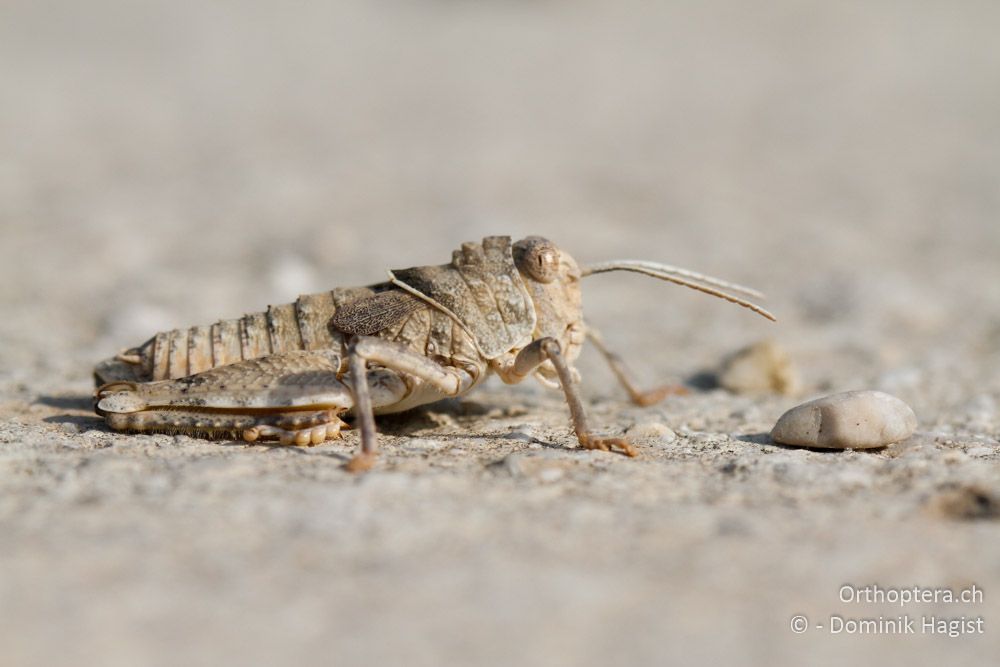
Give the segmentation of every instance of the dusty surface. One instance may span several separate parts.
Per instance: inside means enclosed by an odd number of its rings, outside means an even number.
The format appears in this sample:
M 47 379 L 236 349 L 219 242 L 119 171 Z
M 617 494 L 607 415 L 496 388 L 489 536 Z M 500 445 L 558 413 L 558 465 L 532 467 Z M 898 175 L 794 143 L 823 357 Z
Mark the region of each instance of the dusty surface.
M 749 664 L 876 662 L 972 664 L 1000 653 L 1000 187 L 1000 46 L 995 2 L 698 4 L 698 9 L 653 9 L 646 3 L 310 3 L 289 8 L 251 3 L 21 3 L 0 8 L 0 372 L 0 662 L 6 665 L 341 664 L 664 664 L 669 658 Z M 383 268 L 445 261 L 461 241 L 491 233 L 545 234 L 586 262 L 621 256 L 659 259 L 759 286 L 782 321 L 776 326 L 721 302 L 635 276 L 604 276 L 587 283 L 587 312 L 647 382 L 704 377 L 728 352 L 770 336 L 788 350 L 803 375 L 803 397 L 741 396 L 709 388 L 646 410 L 630 407 L 595 354 L 581 361 L 593 419 L 612 433 L 638 425 L 640 458 L 573 451 L 561 397 L 536 387 L 489 386 L 472 397 L 385 422 L 384 459 L 374 473 L 357 479 L 340 470 L 356 437 L 309 450 L 111 434 L 88 412 L 93 362 L 160 329 L 240 315 L 310 290 L 381 280 Z M 818 452 L 774 446 L 764 435 L 783 410 L 812 395 L 859 388 L 883 389 L 911 403 L 921 423 L 914 438 L 898 446 L 871 452 Z M 985 635 L 957 637 L 791 633 L 795 613 L 810 617 L 984 617 Z M 980 587 L 982 603 L 889 605 L 839 601 L 844 583 L 890 587 Z

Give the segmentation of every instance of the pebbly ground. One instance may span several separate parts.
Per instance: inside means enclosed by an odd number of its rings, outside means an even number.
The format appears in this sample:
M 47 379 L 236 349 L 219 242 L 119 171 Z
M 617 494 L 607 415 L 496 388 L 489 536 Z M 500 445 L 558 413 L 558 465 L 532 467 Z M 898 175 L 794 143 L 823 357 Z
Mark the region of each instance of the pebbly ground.
M 653 9 L 641 3 L 307 3 L 292 10 L 264 4 L 103 2 L 6 5 L 0 17 L 0 306 L 0 663 L 13 665 L 338 664 L 700 664 L 981 663 L 1000 651 L 1000 188 L 1000 49 L 991 31 L 999 15 L 989 3 L 701 3 L 698 7 Z M 383 460 L 372 474 L 354 478 L 341 469 L 357 438 L 305 449 L 111 433 L 89 412 L 93 362 L 160 330 L 236 316 L 310 291 L 378 281 L 386 268 L 443 262 L 460 242 L 495 233 L 547 235 L 583 262 L 625 256 L 658 259 L 751 284 L 768 292 L 777 326 L 716 300 L 638 277 L 608 276 L 585 282 L 587 314 L 646 383 L 687 381 L 696 390 L 649 409 L 633 408 L 593 352 L 579 362 L 592 420 L 610 433 L 632 432 L 640 457 L 575 451 L 562 398 L 538 386 L 489 384 L 461 402 L 451 401 L 382 421 Z M 766 434 L 783 410 L 814 395 L 859 388 L 882 389 L 908 401 L 920 420 L 913 438 L 882 450 L 830 452 L 774 446 Z M 766 338 L 787 349 L 804 380 L 800 396 L 737 395 L 712 386 L 711 376 L 726 353 Z M 980 589 L 984 600 L 970 604 L 842 602 L 842 585 Z M 829 633 L 829 616 L 916 619 L 915 635 Z M 929 617 L 984 619 L 985 634 L 949 637 L 919 632 Z M 797 613 L 810 619 L 803 635 L 789 629 Z

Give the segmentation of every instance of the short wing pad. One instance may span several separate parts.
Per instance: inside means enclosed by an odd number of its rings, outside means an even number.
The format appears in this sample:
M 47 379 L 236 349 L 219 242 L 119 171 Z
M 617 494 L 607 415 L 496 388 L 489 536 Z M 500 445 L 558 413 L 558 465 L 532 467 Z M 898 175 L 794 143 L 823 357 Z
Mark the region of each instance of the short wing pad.
M 332 328 L 349 335 L 377 335 L 417 311 L 429 307 L 426 302 L 413 295 L 397 289 L 376 293 L 370 296 L 346 303 L 337 308 L 329 323 Z

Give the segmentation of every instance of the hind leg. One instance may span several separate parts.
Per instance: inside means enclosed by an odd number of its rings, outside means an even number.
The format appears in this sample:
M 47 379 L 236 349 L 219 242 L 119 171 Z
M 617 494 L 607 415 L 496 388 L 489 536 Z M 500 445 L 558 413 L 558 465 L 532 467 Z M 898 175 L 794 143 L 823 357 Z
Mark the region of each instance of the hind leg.
M 147 383 L 115 382 L 98 389 L 96 409 L 112 429 L 180 433 L 200 436 L 239 437 L 249 442 L 271 438 L 283 444 L 314 445 L 339 435 L 342 422 L 338 416 L 354 407 L 353 391 L 341 379 L 341 358 L 332 351 L 299 351 L 272 355 L 219 367 L 180 379 Z M 370 395 L 376 405 L 389 405 L 402 399 L 409 390 L 401 378 L 384 369 L 374 369 L 368 373 Z

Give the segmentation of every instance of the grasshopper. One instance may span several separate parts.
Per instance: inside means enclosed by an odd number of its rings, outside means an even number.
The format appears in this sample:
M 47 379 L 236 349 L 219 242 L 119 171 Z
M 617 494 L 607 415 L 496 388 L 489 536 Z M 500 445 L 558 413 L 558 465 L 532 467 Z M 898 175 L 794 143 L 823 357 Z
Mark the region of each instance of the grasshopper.
M 511 385 L 531 376 L 548 386 L 563 390 L 578 441 L 583 448 L 637 454 L 625 438 L 598 436 L 591 430 L 578 389 L 579 375 L 572 364 L 589 338 L 637 405 L 651 405 L 677 389 L 669 386 L 642 392 L 632 383 L 620 358 L 605 347 L 598 333 L 583 322 L 580 279 L 609 271 L 631 271 L 689 287 L 740 305 L 774 321 L 771 313 L 731 292 L 760 297 L 754 290 L 679 268 L 647 261 L 615 260 L 580 268 L 572 257 L 544 238 L 534 236 L 512 243 L 508 236 L 491 236 L 478 243 L 464 243 L 448 264 L 389 271 L 386 282 L 301 296 L 294 302 L 210 325 L 159 333 L 144 343 L 97 364 L 94 372 L 97 385 L 95 410 L 113 430 L 178 433 L 299 445 L 318 444 L 340 435 L 344 413 L 352 412 L 360 433 L 360 450 L 346 465 L 353 472 L 369 469 L 376 460 L 377 442 L 374 415 L 397 412 L 468 392 L 492 373 Z

